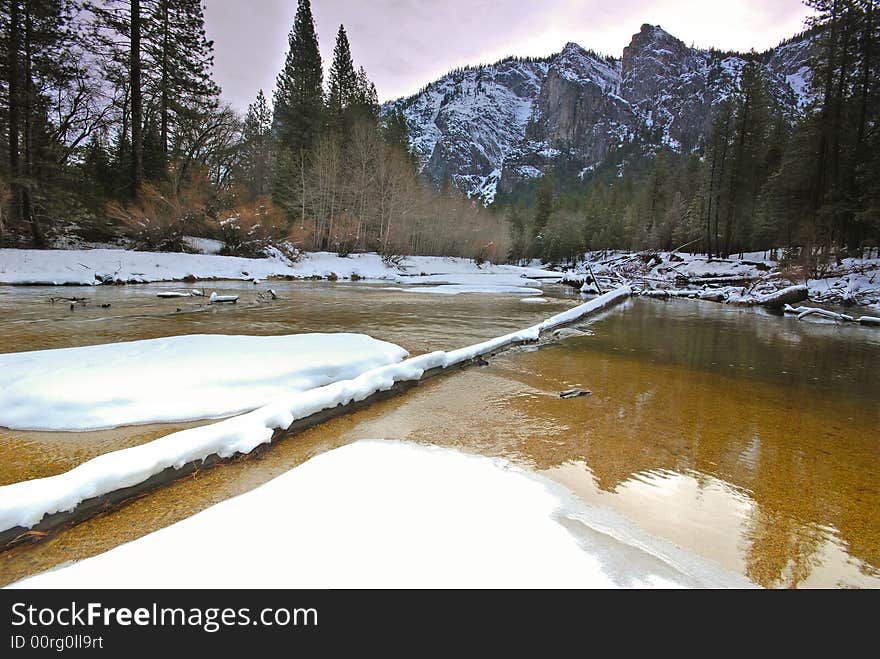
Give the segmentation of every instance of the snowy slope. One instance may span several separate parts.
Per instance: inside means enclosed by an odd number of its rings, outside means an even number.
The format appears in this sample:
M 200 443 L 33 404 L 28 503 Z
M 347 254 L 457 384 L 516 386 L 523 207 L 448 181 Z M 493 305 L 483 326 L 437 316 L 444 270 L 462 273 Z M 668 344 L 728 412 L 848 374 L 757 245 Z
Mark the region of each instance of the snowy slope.
M 609 510 L 586 506 L 561 486 L 497 460 L 393 441 L 361 441 L 316 457 L 260 487 L 104 554 L 19 582 L 16 587 L 39 588 L 94 587 L 268 587 L 272 588 L 407 587 L 748 587 L 750 582 L 650 535 Z M 271 528 L 270 542 L 253 542 Z

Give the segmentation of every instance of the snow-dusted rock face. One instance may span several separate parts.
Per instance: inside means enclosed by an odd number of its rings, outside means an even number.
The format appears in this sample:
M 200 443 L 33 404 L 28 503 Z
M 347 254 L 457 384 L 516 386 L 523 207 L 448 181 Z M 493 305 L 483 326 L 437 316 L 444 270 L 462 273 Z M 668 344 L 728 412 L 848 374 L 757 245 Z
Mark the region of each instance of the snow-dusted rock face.
M 681 151 L 693 150 L 708 133 L 717 106 L 729 96 L 746 61 L 743 56 L 691 48 L 658 26 L 644 24 L 618 59 L 599 55 L 571 42 L 560 52 L 545 59 L 525 61 L 513 59 L 449 73 L 414 96 L 384 105 L 383 112 L 402 111 L 407 121 L 412 146 L 426 175 L 438 186 L 446 179 L 469 194 L 491 204 L 497 190 L 510 191 L 521 181 L 538 177 L 563 161 L 583 171 L 598 165 L 612 150 L 635 138 Z M 770 94 L 783 111 L 793 116 L 807 105 L 812 39 L 803 35 L 759 56 Z
M 513 147 L 521 142 L 548 67 L 547 62 L 523 62 L 510 59 L 491 66 L 479 67 L 454 72 L 429 85 L 420 94 L 386 105 L 385 111 L 398 110 L 403 112 L 409 128 L 412 149 L 418 158 L 423 171 L 438 186 L 447 178 L 460 189 L 473 193 L 486 190 L 486 202 L 490 201 L 503 164 Z

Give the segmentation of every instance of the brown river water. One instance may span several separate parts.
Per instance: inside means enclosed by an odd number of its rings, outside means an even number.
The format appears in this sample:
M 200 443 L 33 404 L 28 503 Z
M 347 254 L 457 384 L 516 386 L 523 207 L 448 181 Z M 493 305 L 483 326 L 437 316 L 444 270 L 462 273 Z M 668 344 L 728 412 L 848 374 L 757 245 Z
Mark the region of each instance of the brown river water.
M 769 587 L 880 587 L 880 330 L 808 322 L 706 302 L 634 299 L 603 313 L 581 326 L 586 334 L 502 353 L 484 367 L 474 367 L 429 381 L 410 392 L 332 421 L 281 442 L 258 455 L 210 469 L 34 544 L 0 555 L 0 584 L 101 552 L 179 520 L 228 497 L 248 491 L 321 452 L 364 438 L 403 439 L 507 458 L 561 482 L 587 502 L 611 508 L 655 534 Z M 0 288 L 0 352 L 53 348 L 191 333 L 280 334 L 313 331 L 358 331 L 403 345 L 413 353 L 459 347 L 528 326 L 581 300 L 569 291 L 548 285 L 548 304 L 525 304 L 515 296 L 472 294 L 449 296 L 386 291 L 378 284 L 275 281 L 278 301 L 257 301 L 265 285 L 224 282 L 203 288 L 241 294 L 239 305 L 207 307 L 198 299 L 157 299 L 158 290 L 186 290 L 171 284 L 95 288 Z M 85 433 L 0 431 L 0 484 L 62 472 L 102 452 L 140 443 L 193 424 L 167 424 Z M 90 304 L 70 310 L 68 302 L 48 302 L 51 297 L 90 297 Z M 575 386 L 593 391 L 589 397 L 560 399 L 557 392 Z

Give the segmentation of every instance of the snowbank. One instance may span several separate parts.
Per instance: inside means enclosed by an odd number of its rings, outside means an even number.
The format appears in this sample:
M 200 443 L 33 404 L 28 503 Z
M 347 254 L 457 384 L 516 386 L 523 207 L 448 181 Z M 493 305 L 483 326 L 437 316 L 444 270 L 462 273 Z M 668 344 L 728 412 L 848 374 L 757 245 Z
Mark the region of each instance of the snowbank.
M 604 285 L 613 285 L 623 279 L 632 283 L 639 293 L 660 297 L 688 297 L 692 294 L 705 299 L 717 299 L 743 304 L 761 304 L 782 289 L 803 283 L 787 279 L 778 262 L 767 257 L 769 253 L 747 253 L 740 259 L 708 259 L 704 256 L 685 253 L 667 253 L 592 252 L 587 254 L 584 261 L 563 273 L 563 279 L 570 284 L 591 281 L 590 268 Z M 808 297 L 811 301 L 840 304 L 875 305 L 880 304 L 880 258 L 845 258 L 838 264 L 832 264 L 821 279 L 811 279 L 806 282 Z M 784 298 L 783 303 L 796 301 Z
M 0 283 L 12 284 L 79 285 L 94 285 L 107 282 L 142 283 L 161 281 L 216 279 L 248 280 L 276 277 L 304 278 L 319 277 L 355 278 L 411 284 L 485 285 L 484 277 L 492 276 L 491 286 L 526 287 L 530 282 L 524 278 L 559 280 L 560 274 L 536 268 L 486 264 L 479 266 L 469 259 L 436 257 L 407 257 L 397 266 L 388 264 L 377 254 L 355 254 L 344 258 L 332 253 L 307 253 L 295 264 L 278 253 L 274 258 L 255 259 L 202 254 L 158 253 L 108 249 L 41 250 L 0 249 Z
M 352 379 L 338 381 L 328 385 L 281 396 L 265 406 L 244 414 L 213 424 L 176 432 L 145 444 L 101 455 L 61 474 L 12 484 L 0 487 L 0 532 L 17 527 L 29 528 L 37 524 L 45 515 L 74 509 L 82 501 L 141 483 L 170 467 L 180 468 L 190 462 L 204 459 L 215 454 L 225 459 L 239 453 L 246 454 L 262 444 L 270 442 L 275 430 L 289 428 L 294 421 L 327 409 L 365 399 L 374 393 L 390 389 L 395 383 L 418 380 L 430 369 L 450 367 L 513 344 L 537 340 L 541 333 L 607 307 L 629 296 L 632 290 L 625 286 L 556 315 L 532 327 L 484 342 L 449 352 L 436 351 L 370 370 Z
M 181 242 L 194 253 L 203 254 L 219 254 L 224 247 L 224 243 L 218 240 L 206 238 L 190 236 L 184 236 Z
M 141 588 L 184 587 L 331 588 L 354 587 L 746 587 L 750 582 L 647 534 L 610 511 L 585 506 L 563 487 L 497 460 L 393 441 L 362 441 L 322 454 L 248 493 L 220 503 L 189 518 L 100 555 L 21 581 L 13 587 L 42 588 Z
M 215 418 L 253 410 L 286 393 L 306 390 L 354 377 L 376 367 L 398 362 L 409 355 L 403 348 L 359 333 L 259 336 L 191 335 L 83 347 L 5 354 L 0 354 L 0 426 L 16 429 L 47 430 L 85 430 L 109 428 L 124 425 Z

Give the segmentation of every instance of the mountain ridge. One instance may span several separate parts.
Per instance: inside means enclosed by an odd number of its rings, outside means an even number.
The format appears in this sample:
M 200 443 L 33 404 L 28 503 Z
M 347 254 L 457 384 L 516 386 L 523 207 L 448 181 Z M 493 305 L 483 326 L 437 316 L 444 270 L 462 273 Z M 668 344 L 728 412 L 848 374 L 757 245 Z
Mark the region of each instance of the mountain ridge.
M 541 58 L 507 57 L 495 63 L 461 67 L 426 85 L 416 94 L 383 104 L 382 113 L 401 111 L 409 129 L 411 147 L 423 174 L 438 187 L 448 181 L 459 190 L 490 205 L 499 191 L 509 192 L 525 181 L 543 176 L 562 162 L 580 169 L 582 176 L 603 161 L 613 151 L 634 140 L 679 151 L 693 151 L 705 139 L 718 105 L 728 98 L 748 57 L 760 62 L 772 100 L 784 115 L 796 117 L 808 102 L 809 60 L 814 42 L 810 31 L 796 35 L 761 53 L 741 53 L 693 48 L 656 25 L 645 23 L 617 58 L 589 50 L 570 40 L 558 53 Z

